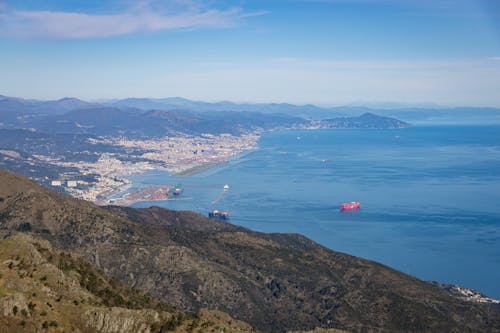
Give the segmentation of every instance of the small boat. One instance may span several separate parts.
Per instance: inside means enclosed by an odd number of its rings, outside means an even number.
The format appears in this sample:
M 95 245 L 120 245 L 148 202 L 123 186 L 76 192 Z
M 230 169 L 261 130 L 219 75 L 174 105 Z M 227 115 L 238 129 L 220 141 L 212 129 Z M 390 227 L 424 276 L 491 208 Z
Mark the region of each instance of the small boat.
M 230 215 L 229 212 L 215 210 L 208 212 L 208 218 L 214 218 L 224 220 L 230 219 L 229 218 Z
M 224 185 L 223 189 L 226 191 L 228 191 L 230 188 L 228 184 L 227 184 L 225 185 Z
M 340 211 L 347 211 L 356 210 L 360 209 L 360 202 L 354 201 L 353 202 L 343 203 L 340 206 Z

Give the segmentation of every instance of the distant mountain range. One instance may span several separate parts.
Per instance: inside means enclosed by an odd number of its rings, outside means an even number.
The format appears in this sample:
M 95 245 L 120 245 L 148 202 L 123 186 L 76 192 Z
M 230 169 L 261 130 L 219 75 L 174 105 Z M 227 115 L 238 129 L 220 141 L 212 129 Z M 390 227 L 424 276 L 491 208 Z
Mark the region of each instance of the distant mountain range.
M 281 113 L 309 119 L 321 119 L 346 116 L 357 116 L 367 113 L 372 113 L 397 118 L 407 122 L 432 123 L 500 123 L 500 109 L 483 107 L 441 107 L 429 104 L 416 107 L 411 107 L 400 104 L 393 104 L 382 106 L 375 104 L 367 106 L 357 105 L 351 105 L 332 107 L 321 107 L 310 104 L 302 105 L 297 105 L 286 103 L 251 103 L 217 102 L 212 103 L 190 100 L 178 97 L 157 99 L 151 98 L 130 98 L 106 102 L 105 104 L 121 108 L 135 108 L 145 110 L 153 109 L 186 110 L 203 112 L 218 111 L 227 111 L 271 113 Z
M 48 101 L 42 101 L 4 96 L 0 95 L 0 112 L 6 112 L 1 114 L 4 115 L 8 112 L 11 112 L 20 114 L 33 113 L 46 113 L 52 115 L 64 114 L 69 111 L 80 109 L 86 109 L 98 106 L 98 104 L 86 102 L 75 98 L 63 98 L 58 100 Z
M 56 193 L 40 186 L 24 177 L 0 170 L 0 239 L 8 239 L 0 242 L 0 328 L 10 332 L 22 331 L 21 320 L 30 327 L 55 321 L 64 328 L 74 322 L 76 327 L 91 327 L 84 332 L 118 332 L 121 324 L 129 323 L 129 332 L 142 323 L 156 322 L 155 329 L 140 332 L 166 332 L 159 327 L 170 318 L 168 311 L 153 300 L 140 296 L 142 292 L 183 311 L 196 311 L 207 308 L 226 312 L 232 317 L 247 323 L 259 330 L 278 332 L 313 329 L 317 327 L 337 328 L 352 332 L 500 332 L 500 309 L 495 305 L 463 300 L 450 294 L 437 285 L 422 281 L 377 263 L 327 249 L 302 236 L 294 234 L 264 234 L 207 218 L 192 212 L 177 212 L 155 207 L 140 209 L 117 207 L 101 207 Z M 225 319 L 226 332 L 249 331 L 250 327 L 233 319 L 233 330 L 229 327 L 231 320 Z M 220 332 L 223 315 L 213 317 L 209 326 Z M 186 328 L 176 332 L 204 332 L 201 319 L 194 331 Z M 133 291 L 110 279 L 107 274 L 139 290 Z M 98 330 L 111 325 L 117 329 Z
M 108 102 L 106 104 L 112 106 L 122 108 L 135 108 L 145 110 L 157 109 L 166 110 L 188 110 L 198 112 L 215 112 L 220 111 L 243 112 L 255 112 L 267 114 L 274 113 L 280 113 L 292 116 L 305 118 L 320 119 L 337 116 L 344 116 L 345 113 L 338 112 L 332 109 L 322 108 L 311 104 L 303 105 L 297 105 L 286 103 L 236 103 L 227 101 L 211 103 L 198 101 L 194 101 L 178 97 L 157 99 L 139 98 L 131 98 Z
M 265 114 L 280 114 L 288 116 L 312 120 L 361 115 L 365 113 L 371 113 L 395 118 L 412 123 L 451 123 L 455 124 L 464 123 L 500 123 L 500 109 L 483 107 L 441 107 L 433 105 L 424 105 L 417 107 L 410 107 L 399 104 L 383 105 L 371 104 L 367 106 L 357 105 L 351 105 L 332 107 L 322 107 L 310 104 L 302 105 L 297 105 L 286 103 L 236 103 L 227 101 L 210 103 L 210 102 L 195 101 L 179 97 L 161 98 L 130 98 L 93 103 L 84 101 L 74 98 L 65 98 L 53 101 L 46 101 L 28 100 L 0 95 L 0 123 L 10 121 L 20 116 L 31 114 L 33 118 L 38 114 L 42 114 L 55 116 L 64 114 L 70 111 L 89 109 L 97 109 L 106 110 L 117 109 L 131 113 L 140 113 L 153 110 L 169 111 L 179 115 L 188 111 L 194 113 L 243 112 Z
M 368 112 L 363 117 L 343 114 L 311 105 L 299 106 L 288 104 L 237 104 L 228 102 L 214 103 L 195 102 L 180 98 L 173 98 L 153 100 L 149 99 L 127 99 L 105 104 L 90 103 L 76 99 L 66 98 L 55 101 L 45 101 L 27 100 L 2 96 L 0 100 L 0 129 L 27 129 L 54 134 L 83 134 L 105 136 L 117 136 L 140 137 L 186 134 L 199 135 L 204 133 L 219 134 L 227 133 L 237 135 L 258 131 L 281 129 L 317 127 L 332 128 L 396 128 L 409 126 L 403 122 L 395 119 L 391 120 Z M 311 120 L 316 117 L 323 120 Z

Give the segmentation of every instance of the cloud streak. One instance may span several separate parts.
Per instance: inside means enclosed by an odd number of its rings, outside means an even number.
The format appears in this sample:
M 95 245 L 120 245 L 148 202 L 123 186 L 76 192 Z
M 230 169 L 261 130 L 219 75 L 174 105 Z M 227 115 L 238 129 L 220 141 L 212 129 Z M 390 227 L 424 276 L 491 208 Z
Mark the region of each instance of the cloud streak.
M 137 6 L 132 10 L 115 14 L 92 14 L 73 12 L 51 11 L 28 11 L 4 10 L 0 15 L 1 34 L 5 36 L 66 39 L 81 39 L 104 38 L 140 33 L 187 29 L 216 28 L 227 28 L 235 26 L 246 17 L 263 14 L 262 12 L 254 13 L 246 13 L 237 7 L 224 10 L 215 9 L 199 8 L 192 6 L 176 12 L 165 12 L 154 10 L 146 5 L 144 6 Z

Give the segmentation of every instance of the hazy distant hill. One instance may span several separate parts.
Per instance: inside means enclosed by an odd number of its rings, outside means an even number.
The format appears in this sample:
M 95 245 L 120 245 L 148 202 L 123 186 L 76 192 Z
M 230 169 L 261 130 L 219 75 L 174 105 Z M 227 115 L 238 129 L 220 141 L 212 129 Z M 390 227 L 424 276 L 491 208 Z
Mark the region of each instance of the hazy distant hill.
M 78 253 L 105 271 L 129 285 L 149 293 L 183 309 L 211 308 L 221 310 L 260 329 L 278 331 L 334 327 L 356 332 L 500 332 L 500 311 L 494 307 L 460 300 L 451 296 L 435 286 L 373 262 L 329 250 L 299 235 L 257 233 L 238 227 L 208 219 L 195 213 L 171 211 L 159 208 L 139 209 L 111 207 L 104 209 L 87 202 L 66 197 L 46 189 L 23 177 L 0 170 L 0 238 L 24 231 L 50 241 L 55 248 Z
M 325 128 L 347 128 L 370 129 L 394 129 L 408 127 L 409 124 L 394 118 L 388 117 L 380 116 L 370 113 L 365 113 L 357 117 L 341 117 L 326 119 L 321 122 Z
M 113 106 L 123 108 L 136 108 L 144 110 L 160 109 L 163 110 L 186 110 L 200 112 L 230 111 L 235 112 L 255 112 L 267 114 L 270 113 L 279 113 L 298 117 L 316 119 L 321 119 L 334 116 L 345 115 L 344 113 L 340 113 L 332 109 L 319 107 L 311 104 L 301 105 L 297 105 L 286 103 L 237 103 L 226 101 L 210 103 L 208 102 L 194 101 L 178 97 L 172 97 L 170 98 L 155 99 L 151 98 L 131 98 L 108 102 L 107 104 Z
M 331 107 L 320 107 L 312 104 L 300 105 L 285 103 L 236 103 L 227 101 L 210 103 L 211 102 L 194 101 L 180 97 L 160 98 L 129 98 L 98 103 L 91 103 L 73 98 L 65 98 L 54 101 L 43 101 L 31 100 L 9 97 L 0 95 L 0 126 L 11 123 L 22 124 L 23 120 L 48 115 L 62 115 L 71 111 L 87 109 L 97 109 L 106 110 L 119 109 L 128 113 L 140 114 L 147 111 L 156 110 L 174 112 L 180 114 L 191 112 L 201 115 L 209 113 L 226 112 L 245 112 L 263 114 L 281 114 L 286 116 L 317 120 L 350 116 L 359 116 L 365 113 L 371 113 L 395 118 L 412 123 L 455 123 L 500 123 L 500 109 L 483 107 L 451 107 L 427 106 L 411 107 L 394 103 L 384 107 L 377 104 L 360 105 L 356 106 L 351 105 Z
M 412 108 L 408 107 L 396 108 L 384 108 L 355 106 L 342 106 L 329 109 L 339 114 L 355 116 L 367 113 L 371 113 L 383 116 L 392 117 L 404 121 L 416 124 L 500 124 L 500 108 L 472 107 L 426 107 Z
M 313 114 L 317 117 L 321 115 L 328 116 L 339 114 L 312 105 L 298 106 L 287 104 L 239 104 L 228 102 L 214 103 L 194 102 L 180 98 L 174 98 L 154 100 L 146 99 L 130 99 L 113 102 L 114 106 L 94 104 L 68 98 L 55 101 L 40 101 L 4 97 L 0 99 L 0 112 L 2 116 L 0 128 L 11 129 L 28 129 L 51 134 L 80 134 L 106 136 L 150 137 L 181 134 L 198 135 L 205 133 L 216 134 L 227 133 L 237 135 L 251 132 L 278 129 L 304 128 L 315 122 L 304 118 Z M 333 121 L 330 117 L 321 124 L 328 128 L 396 128 L 397 119 L 389 122 L 376 115 L 364 116 L 363 117 L 351 116 L 337 117 Z
M 17 114 L 42 113 L 53 115 L 63 114 L 70 111 L 80 109 L 88 109 L 96 106 L 98 104 L 86 102 L 75 98 L 63 98 L 58 100 L 46 101 L 30 100 L 12 97 L 0 96 L 0 114 L 4 115 L 9 113 L 9 112 Z
M 267 130 L 279 127 L 287 127 L 295 125 L 307 124 L 304 119 L 276 114 L 265 115 L 257 113 L 237 113 L 215 112 L 208 114 L 201 114 L 188 111 L 174 111 L 154 110 L 141 113 L 134 111 L 108 107 L 88 109 L 71 111 L 63 115 L 32 119 L 25 122 L 24 126 L 44 132 L 87 134 L 110 136 L 154 136 L 175 135 L 179 133 L 194 135 L 199 135 L 203 133 L 219 134 L 226 133 L 237 135 L 258 130 Z
M 406 105 L 393 103 L 388 107 L 381 107 L 376 104 L 365 106 L 353 106 L 321 107 L 310 104 L 302 105 L 297 105 L 286 103 L 250 103 L 216 102 L 212 103 L 190 100 L 178 97 L 157 99 L 151 98 L 131 98 L 113 101 L 106 104 L 122 108 L 135 108 L 145 110 L 157 109 L 178 110 L 187 110 L 204 112 L 219 111 L 227 111 L 273 113 L 280 113 L 316 120 L 346 116 L 357 116 L 367 113 L 372 113 L 397 118 L 409 122 L 434 123 L 500 123 L 500 108 L 474 107 L 450 107 L 428 106 L 410 107 Z
M 87 103 L 76 99 L 64 99 L 56 101 L 39 101 L 2 97 L 0 101 L 0 128 L 17 129 L 35 129 L 41 132 L 51 133 L 72 134 L 143 136 L 154 136 L 175 135 L 179 133 L 198 135 L 204 133 L 218 134 L 227 133 L 237 135 L 258 130 L 267 130 L 279 127 L 287 127 L 303 125 L 308 122 L 302 118 L 281 114 L 266 114 L 255 112 L 230 112 L 218 110 L 208 113 L 202 113 L 195 110 L 185 110 L 156 109 L 145 111 L 135 108 L 121 108 L 103 105 Z

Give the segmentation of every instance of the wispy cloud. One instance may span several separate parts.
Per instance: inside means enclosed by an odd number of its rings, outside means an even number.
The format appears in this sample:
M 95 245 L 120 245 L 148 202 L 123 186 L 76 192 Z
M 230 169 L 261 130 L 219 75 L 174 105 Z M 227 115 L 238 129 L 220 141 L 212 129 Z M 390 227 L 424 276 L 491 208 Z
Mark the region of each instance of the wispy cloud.
M 22 11 L 5 8 L 3 10 L 0 2 L 0 22 L 1 34 L 10 36 L 67 39 L 77 39 L 104 38 L 139 33 L 186 29 L 215 28 L 225 28 L 232 27 L 240 23 L 246 17 L 265 14 L 262 12 L 248 13 L 239 8 L 220 9 L 210 8 L 199 5 L 197 1 L 177 1 L 177 6 L 159 9 L 157 3 L 142 0 L 136 3 L 124 12 L 113 14 L 92 14 L 76 12 L 52 11 Z
M 497 18 L 500 14 L 500 2 L 496 0 L 294 0 L 299 2 L 314 3 L 319 3 L 337 5 L 351 5 L 387 7 L 399 10 L 401 14 L 407 15 L 430 16 L 437 16 L 472 17 L 478 17 L 482 18 L 486 17 Z

